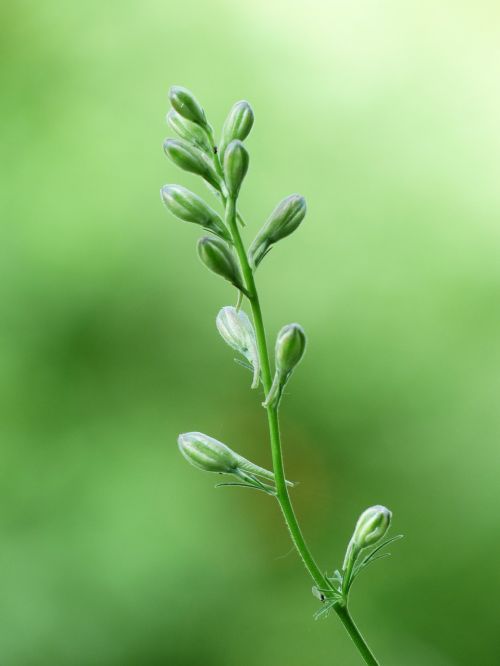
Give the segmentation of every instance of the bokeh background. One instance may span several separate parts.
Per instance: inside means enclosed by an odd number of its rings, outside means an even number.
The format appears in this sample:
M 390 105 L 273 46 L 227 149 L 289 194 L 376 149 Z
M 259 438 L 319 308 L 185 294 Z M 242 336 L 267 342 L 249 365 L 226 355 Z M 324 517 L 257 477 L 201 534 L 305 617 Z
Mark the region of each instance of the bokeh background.
M 307 357 L 290 385 L 282 416 L 288 477 L 302 481 L 293 496 L 306 533 L 322 567 L 338 567 L 357 514 L 371 503 L 385 503 L 394 510 L 394 529 L 407 537 L 355 587 L 353 613 L 385 666 L 490 666 L 500 663 L 499 609 L 500 267 L 500 10 L 497 2 L 449 0 L 212 1 L 102 0 L 3 3 L 1 12 L 0 435 L 0 664 L 7 666 L 229 666 L 330 664 L 356 666 L 361 661 L 335 618 L 313 622 L 317 606 L 275 506 L 268 497 L 236 489 L 213 490 L 213 479 L 184 464 L 175 445 L 178 432 L 201 429 L 263 465 L 270 465 L 264 415 L 247 373 L 235 364 L 213 325 L 219 307 L 235 302 L 233 290 L 203 268 L 195 256 L 196 227 L 174 220 L 160 204 L 159 186 L 176 181 L 207 195 L 195 177 L 178 172 L 162 154 L 168 86 L 178 83 L 194 90 L 217 128 L 234 101 L 245 97 L 253 104 L 257 121 L 248 143 L 252 164 L 241 199 L 250 239 L 280 198 L 298 190 L 308 198 L 309 214 L 299 231 L 273 251 L 258 273 L 270 338 L 285 322 L 300 321 L 310 336 Z

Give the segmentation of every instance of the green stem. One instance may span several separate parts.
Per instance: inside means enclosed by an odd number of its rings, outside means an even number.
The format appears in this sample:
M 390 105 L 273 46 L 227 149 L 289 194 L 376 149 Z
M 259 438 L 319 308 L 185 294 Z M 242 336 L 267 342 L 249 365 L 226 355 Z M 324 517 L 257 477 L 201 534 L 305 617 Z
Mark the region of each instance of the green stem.
M 336 604 L 334 609 L 342 622 L 349 635 L 363 657 L 366 663 L 372 666 L 379 666 L 379 662 L 374 655 L 354 622 L 349 612 L 347 605 L 342 605 Z
M 333 597 L 333 587 L 325 575 L 321 572 L 308 547 L 301 530 L 290 499 L 285 477 L 279 426 L 278 404 L 266 407 L 270 435 L 273 469 L 275 475 L 276 495 L 294 545 L 312 579 L 318 588 L 324 590 L 326 599 Z M 236 217 L 236 204 L 234 199 L 228 198 L 225 204 L 225 218 L 232 235 L 242 272 L 252 311 L 260 360 L 263 386 L 266 396 L 271 388 L 272 380 L 266 337 L 261 308 L 254 277 L 241 236 Z M 335 604 L 334 608 L 342 621 L 345 627 L 367 664 L 371 666 L 378 666 L 378 663 L 356 627 L 345 606 Z M 328 594 L 327 590 L 332 590 L 332 595 Z
M 303 536 L 291 503 L 285 478 L 280 438 L 279 423 L 277 406 L 268 406 L 267 412 L 271 444 L 273 466 L 275 477 L 277 499 L 281 508 L 293 542 L 307 569 L 317 586 L 327 590 L 331 586 L 319 568 L 310 552 Z M 241 267 L 251 306 L 254 322 L 262 374 L 262 381 L 265 394 L 269 392 L 272 382 L 268 350 L 261 308 L 254 277 L 247 256 L 236 221 L 235 201 L 229 198 L 226 205 L 226 220 L 232 234 L 235 247 Z

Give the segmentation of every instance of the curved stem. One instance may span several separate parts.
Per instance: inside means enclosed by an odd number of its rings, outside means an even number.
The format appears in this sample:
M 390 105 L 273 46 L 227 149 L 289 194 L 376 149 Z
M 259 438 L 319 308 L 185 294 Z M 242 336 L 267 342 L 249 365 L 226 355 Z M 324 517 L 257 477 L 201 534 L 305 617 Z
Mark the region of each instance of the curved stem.
M 308 547 L 295 514 L 290 498 L 285 477 L 279 426 L 278 405 L 274 404 L 266 407 L 269 429 L 273 466 L 276 488 L 276 497 L 281 509 L 293 543 L 307 570 L 317 587 L 323 590 L 326 599 L 334 597 L 334 590 L 328 578 L 322 573 Z M 225 203 L 225 213 L 226 223 L 231 232 L 234 244 L 238 257 L 252 311 L 260 360 L 263 386 L 267 396 L 272 384 L 271 370 L 261 307 L 252 269 L 250 265 L 237 223 L 235 199 L 229 197 Z M 367 664 L 371 666 L 378 666 L 378 663 L 349 615 L 346 605 L 335 604 L 334 608 Z M 330 595 L 327 590 L 332 590 Z

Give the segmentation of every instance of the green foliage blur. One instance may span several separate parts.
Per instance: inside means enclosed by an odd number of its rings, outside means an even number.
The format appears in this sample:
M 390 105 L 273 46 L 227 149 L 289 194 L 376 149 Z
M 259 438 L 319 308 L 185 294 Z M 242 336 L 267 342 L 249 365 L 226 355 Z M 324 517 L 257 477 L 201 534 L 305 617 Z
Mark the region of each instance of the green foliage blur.
M 1 159 L 0 170 L 0 664 L 7 666 L 303 666 L 311 664 L 360 665 L 360 659 L 336 618 L 313 622 L 318 605 L 274 503 L 266 496 L 234 488 L 213 489 L 214 478 L 189 467 L 176 450 L 178 432 L 205 431 L 265 467 L 270 464 L 264 413 L 248 372 L 237 366 L 214 328 L 218 308 L 235 302 L 235 290 L 203 268 L 196 256 L 197 228 L 173 219 L 160 203 L 159 187 L 177 182 L 209 197 L 200 181 L 175 169 L 162 154 L 169 85 L 192 88 L 218 129 L 234 100 L 249 99 L 257 119 L 247 143 L 251 161 L 241 198 L 249 243 L 279 199 L 296 191 L 307 197 L 309 214 L 299 231 L 278 245 L 259 267 L 258 278 L 270 338 L 286 323 L 299 321 L 308 333 L 308 353 L 288 386 L 282 412 L 287 476 L 302 483 L 292 493 L 306 534 L 321 565 L 330 571 L 339 565 L 358 514 L 370 504 L 384 503 L 395 513 L 392 534 L 403 531 L 407 538 L 391 547 L 392 557 L 369 570 L 353 587 L 352 612 L 384 666 L 492 666 L 500 663 L 498 630 L 500 461 L 500 109 L 499 4 L 488 0 L 417 1 L 259 0 L 244 4 L 228 0 L 40 2 L 18 0 L 0 8 Z

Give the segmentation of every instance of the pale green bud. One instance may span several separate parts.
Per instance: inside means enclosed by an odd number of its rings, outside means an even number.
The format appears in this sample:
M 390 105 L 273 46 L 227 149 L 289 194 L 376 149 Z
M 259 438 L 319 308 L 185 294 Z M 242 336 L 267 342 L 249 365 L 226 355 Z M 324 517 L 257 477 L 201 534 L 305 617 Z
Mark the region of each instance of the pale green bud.
M 253 463 L 235 452 L 221 442 L 209 436 L 199 432 L 190 432 L 179 435 L 178 440 L 179 449 L 184 458 L 191 464 L 199 469 L 210 472 L 235 475 L 245 485 L 264 490 L 273 492 L 273 487 L 265 485 L 258 479 L 262 478 L 274 484 L 275 480 L 274 473 Z M 287 485 L 294 486 L 292 482 L 286 481 Z
M 290 324 L 283 327 L 278 334 L 275 349 L 275 361 L 276 369 L 273 383 L 264 403 L 264 407 L 274 406 L 278 404 L 281 398 L 282 392 L 294 369 L 300 361 L 305 351 L 306 343 L 306 337 L 303 328 L 298 324 Z
M 212 163 L 208 159 L 206 155 L 196 147 L 186 141 L 179 139 L 167 139 L 164 143 L 164 151 L 174 164 L 184 170 L 201 176 L 216 189 L 220 190 L 220 183 Z
M 204 237 L 198 241 L 197 249 L 200 259 L 210 270 L 226 279 L 241 291 L 247 293 L 243 285 L 239 268 L 237 262 L 233 253 L 224 241 L 216 238 Z
M 203 127 L 208 127 L 208 124 L 204 110 L 191 92 L 186 88 L 179 86 L 172 86 L 169 91 L 169 98 L 171 103 L 174 108 L 182 117 Z
M 343 564 L 343 569 L 346 573 L 345 577 L 347 581 L 350 578 L 351 572 L 360 553 L 364 549 L 375 545 L 383 539 L 390 526 L 392 515 L 391 511 L 385 507 L 380 505 L 376 505 L 365 510 L 358 519 L 354 532 L 348 545 Z
M 225 121 L 222 132 L 221 140 L 219 146 L 219 153 L 221 161 L 223 161 L 225 151 L 229 143 L 236 139 L 244 141 L 251 131 L 254 121 L 254 116 L 252 108 L 247 101 L 239 101 L 233 105 L 228 116 Z
M 365 510 L 358 519 L 352 538 L 353 541 L 360 550 L 374 545 L 380 541 L 384 537 L 390 526 L 392 515 L 391 511 L 382 505 L 375 505 Z
M 283 377 L 288 377 L 300 361 L 304 353 L 306 344 L 306 337 L 303 328 L 298 324 L 294 324 L 285 325 L 278 334 L 276 344 L 275 354 L 276 370 Z
M 189 190 L 179 185 L 165 185 L 161 190 L 161 195 L 165 204 L 171 213 L 181 220 L 198 224 L 227 241 L 231 242 L 231 236 L 218 214 L 199 197 Z
M 225 179 L 229 195 L 234 200 L 238 195 L 240 188 L 249 166 L 249 156 L 242 142 L 238 140 L 234 140 L 230 142 L 225 151 L 224 158 L 224 169 Z
M 186 460 L 194 466 L 204 471 L 223 473 L 234 473 L 238 466 L 238 459 L 235 453 L 224 444 L 213 438 L 198 432 L 191 432 L 189 433 L 181 434 L 178 439 L 179 450 Z
M 226 306 L 219 311 L 216 319 L 216 323 L 219 333 L 227 344 L 241 354 L 249 361 L 253 368 L 254 372 L 252 388 L 258 388 L 260 379 L 260 365 L 255 333 L 252 323 L 244 311 L 235 308 L 231 306 Z
M 210 143 L 209 138 L 205 130 L 198 125 L 184 118 L 172 108 L 167 115 L 167 121 L 172 130 L 182 139 L 194 144 L 207 154 L 212 154 L 213 148 Z
M 249 250 L 249 255 L 252 266 L 257 267 L 273 244 L 286 237 L 296 230 L 304 218 L 306 213 L 306 201 L 301 195 L 293 194 L 281 201 L 273 211 L 265 224 L 257 235 Z

